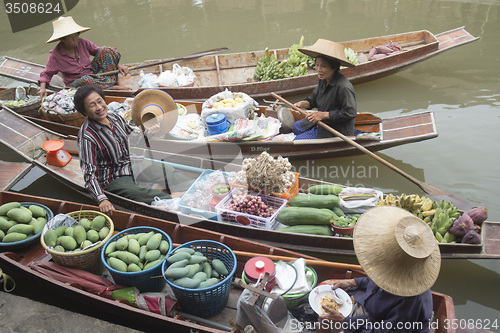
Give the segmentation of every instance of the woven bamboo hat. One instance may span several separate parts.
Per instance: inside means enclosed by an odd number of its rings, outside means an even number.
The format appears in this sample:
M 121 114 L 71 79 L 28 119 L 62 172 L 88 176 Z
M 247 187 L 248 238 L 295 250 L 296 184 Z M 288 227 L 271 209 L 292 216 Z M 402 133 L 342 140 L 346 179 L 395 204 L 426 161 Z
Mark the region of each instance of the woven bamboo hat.
M 441 257 L 437 242 L 429 226 L 422 220 L 402 208 L 391 206 L 377 206 L 366 211 L 357 221 L 353 236 L 354 247 L 359 263 L 372 281 L 381 288 L 392 294 L 402 296 L 413 296 L 421 294 L 427 290 L 435 283 L 440 271 Z
M 56 20 L 52 22 L 53 26 L 53 34 L 49 40 L 45 43 L 50 43 L 58 40 L 66 36 L 72 35 L 72 34 L 80 32 L 85 32 L 91 29 L 88 27 L 83 27 L 77 24 L 71 16 L 66 17 L 60 17 Z
M 316 43 L 311 46 L 300 48 L 298 50 L 303 53 L 312 57 L 315 58 L 319 55 L 325 56 L 325 57 L 339 61 L 342 66 L 349 67 L 356 67 L 347 58 L 345 54 L 344 47 L 340 44 L 328 40 L 322 39 L 318 39 Z
M 168 93 L 157 89 L 146 89 L 141 92 L 134 98 L 131 110 L 131 115 L 134 123 L 144 129 L 148 129 L 159 122 L 160 128 L 157 133 L 158 135 L 165 134 L 171 131 L 177 122 L 178 110 L 177 104 L 175 102 Z

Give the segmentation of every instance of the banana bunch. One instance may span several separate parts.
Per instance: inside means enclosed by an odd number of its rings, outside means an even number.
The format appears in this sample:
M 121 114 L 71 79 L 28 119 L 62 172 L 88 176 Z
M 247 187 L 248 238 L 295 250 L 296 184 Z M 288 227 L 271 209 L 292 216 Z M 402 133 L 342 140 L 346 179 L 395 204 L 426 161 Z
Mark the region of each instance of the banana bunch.
M 453 233 L 449 232 L 449 228 L 453 225 L 454 221 L 460 216 L 460 212 L 458 212 L 458 208 L 453 205 L 453 203 L 449 202 L 448 203 L 442 200 L 438 203 L 436 203 L 435 213 L 434 211 L 433 217 L 429 224 L 438 242 L 443 243 L 451 243 L 455 242 L 456 237 Z
M 357 57 L 357 53 L 353 50 L 350 48 L 344 48 L 344 51 L 345 55 L 350 62 L 355 65 L 358 65 L 359 63 L 359 61 Z
M 280 71 L 278 67 L 279 63 L 274 53 L 271 55 L 268 48 L 266 48 L 264 57 L 260 58 L 258 62 L 256 67 L 255 78 L 261 81 L 268 81 L 282 78 Z
M 450 202 L 448 203 L 443 200 L 436 202 L 429 198 L 419 196 L 415 194 L 410 195 L 404 194 L 397 196 L 390 194 L 378 201 L 378 205 L 385 205 L 396 206 L 407 210 L 427 223 L 431 228 L 437 240 L 442 243 L 450 243 L 455 241 L 455 236 L 447 230 L 453 225 L 453 222 L 461 215 L 457 208 Z
M 308 74 L 307 68 L 308 65 L 314 68 L 315 60 L 311 57 L 304 54 L 297 50 L 303 46 L 304 37 L 303 36 L 298 44 L 293 44 L 289 49 L 287 58 L 281 62 L 279 62 L 274 54 L 270 55 L 269 49 L 266 47 L 265 56 L 257 61 L 257 66 L 255 74 L 255 78 L 260 81 L 266 81 L 300 76 Z

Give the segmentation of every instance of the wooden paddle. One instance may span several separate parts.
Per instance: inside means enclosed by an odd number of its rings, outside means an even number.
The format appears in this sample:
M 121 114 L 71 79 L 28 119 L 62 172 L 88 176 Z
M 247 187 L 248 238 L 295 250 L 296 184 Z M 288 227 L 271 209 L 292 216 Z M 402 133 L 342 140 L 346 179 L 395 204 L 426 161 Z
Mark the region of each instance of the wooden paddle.
M 226 47 L 221 47 L 223 48 L 220 48 L 199 52 L 184 56 L 175 58 L 171 58 L 151 63 L 134 66 L 129 68 L 129 70 L 133 70 L 152 66 L 159 65 L 165 63 L 177 61 L 182 60 L 195 58 L 203 56 L 222 52 L 227 51 L 230 49 Z M 114 71 L 110 71 L 102 73 L 99 73 L 96 75 L 101 76 L 105 76 L 119 73 L 119 70 L 112 70 Z
M 452 202 L 459 208 L 471 207 L 469 203 L 460 199 L 454 197 L 450 194 L 444 191 L 417 179 L 380 157 L 346 136 L 327 125 L 321 121 L 317 121 L 319 125 L 346 142 L 357 148 L 366 154 L 392 169 L 418 186 L 425 192 L 435 197 L 439 200 L 443 199 L 448 202 Z M 284 103 L 294 110 L 299 112 L 305 116 L 307 116 L 306 112 L 280 96 L 274 93 L 271 93 L 272 96 Z

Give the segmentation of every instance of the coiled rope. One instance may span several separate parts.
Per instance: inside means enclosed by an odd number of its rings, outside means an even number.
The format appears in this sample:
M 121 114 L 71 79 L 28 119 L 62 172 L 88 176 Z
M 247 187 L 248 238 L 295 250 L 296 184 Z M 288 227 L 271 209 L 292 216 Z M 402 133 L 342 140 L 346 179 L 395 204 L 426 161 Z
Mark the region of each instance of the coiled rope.
M 6 292 L 11 292 L 14 290 L 15 286 L 15 281 L 8 275 L 4 273 L 3 272 L 1 268 L 0 269 L 0 284 L 4 285 L 3 286 L 3 290 Z M 9 283 L 12 287 L 10 289 L 9 287 Z

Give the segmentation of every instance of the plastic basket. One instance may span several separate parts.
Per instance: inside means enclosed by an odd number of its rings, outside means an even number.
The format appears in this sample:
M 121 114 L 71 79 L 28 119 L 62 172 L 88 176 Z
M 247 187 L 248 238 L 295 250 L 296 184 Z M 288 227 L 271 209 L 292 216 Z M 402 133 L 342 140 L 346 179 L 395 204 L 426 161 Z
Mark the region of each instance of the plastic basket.
M 107 247 L 110 243 L 128 235 L 132 235 L 145 232 L 146 233 L 153 231 L 162 234 L 162 240 L 166 240 L 169 244 L 167 255 L 172 251 L 172 241 L 169 235 L 162 230 L 152 227 L 144 227 L 135 227 L 123 230 L 115 235 L 107 241 L 102 250 L 100 259 L 105 267 L 110 273 L 115 283 L 124 286 L 134 286 L 142 292 L 157 292 L 162 290 L 165 285 L 165 281 L 162 277 L 162 264 L 164 260 L 149 269 L 137 272 L 122 272 L 114 269 L 107 264 L 105 256 L 105 252 Z
M 34 235 L 26 239 L 21 241 L 8 243 L 4 243 L 0 242 L 0 252 L 4 251 L 13 250 L 17 250 L 25 248 L 35 244 L 39 242 L 40 237 L 42 234 L 43 230 Z M 38 203 L 30 202 L 20 202 L 21 206 L 27 208 L 31 205 L 35 205 L 40 207 L 44 209 L 47 213 L 46 217 L 47 221 L 53 218 L 53 212 L 49 208 L 44 205 Z
M 227 222 L 238 223 L 249 226 L 271 230 L 273 230 L 276 222 L 275 218 L 282 209 L 286 206 L 287 200 L 273 196 L 257 193 L 248 190 L 248 194 L 253 195 L 258 195 L 266 205 L 274 209 L 274 213 L 269 217 L 266 218 L 239 212 L 231 210 L 227 208 L 229 202 L 236 192 L 244 190 L 241 188 L 234 188 L 226 197 L 217 204 L 216 208 L 218 221 L 223 222 Z
M 201 289 L 192 289 L 180 287 L 174 284 L 165 277 L 163 278 L 171 288 L 178 301 L 181 308 L 184 312 L 204 318 L 210 318 L 220 313 L 225 307 L 229 297 L 232 279 L 236 271 L 237 261 L 235 254 L 229 247 L 219 242 L 208 240 L 199 240 L 186 243 L 177 248 L 191 248 L 202 253 L 210 262 L 214 259 L 218 259 L 222 261 L 230 273 L 220 282 L 210 287 Z M 165 272 L 169 265 L 167 261 L 164 261 L 161 272 Z
M 101 215 L 105 217 L 105 226 L 109 228 L 109 233 L 104 239 L 87 249 L 77 252 L 62 252 L 56 251 L 48 247 L 44 241 L 44 235 L 46 230 L 45 228 L 40 239 L 44 249 L 51 254 L 53 260 L 60 265 L 68 267 L 80 269 L 95 273 L 101 273 L 103 268 L 100 257 L 100 253 L 101 249 L 108 239 L 109 240 L 114 231 L 114 225 L 110 217 L 98 211 L 85 210 L 66 213 L 77 221 L 81 219 L 86 218 L 92 221 L 96 216 Z
M 243 188 L 247 188 L 251 190 L 252 191 L 269 195 L 281 198 L 286 200 L 289 201 L 293 198 L 299 194 L 299 173 L 296 172 L 294 173 L 295 177 L 295 181 L 293 185 L 286 191 L 282 193 L 270 192 L 262 191 L 255 189 L 252 188 L 245 185 L 239 184 L 234 181 L 233 181 L 232 185 L 235 189 L 236 187 Z
M 178 205 L 182 213 L 190 215 L 196 215 L 204 217 L 204 218 L 216 221 L 217 219 L 217 211 L 212 211 L 191 207 L 186 204 L 186 196 L 195 193 L 197 189 L 197 183 L 205 180 L 209 174 L 217 171 L 213 170 L 204 170 L 196 180 L 190 187 L 182 197 L 179 201 Z M 207 193 L 203 198 L 206 202 L 207 206 L 210 205 L 209 201 L 211 197 L 210 192 L 211 185 L 210 187 L 207 187 Z M 229 175 L 225 172 L 221 172 L 225 176 Z

